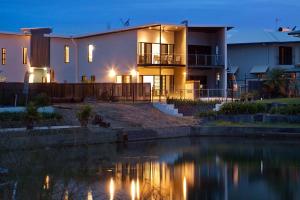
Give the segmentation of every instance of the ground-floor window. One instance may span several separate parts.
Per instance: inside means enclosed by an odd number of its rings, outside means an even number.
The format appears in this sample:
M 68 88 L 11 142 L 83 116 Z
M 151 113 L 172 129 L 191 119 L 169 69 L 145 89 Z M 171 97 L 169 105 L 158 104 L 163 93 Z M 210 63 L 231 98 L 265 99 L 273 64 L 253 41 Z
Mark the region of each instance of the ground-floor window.
M 149 83 L 151 84 L 152 92 L 153 96 L 159 96 L 161 91 L 161 95 L 163 96 L 167 96 L 169 94 L 174 92 L 174 76 L 172 75 L 161 75 L 163 76 L 156 75 L 150 76 L 146 75 L 148 76 L 141 76 L 140 79 L 143 83 Z

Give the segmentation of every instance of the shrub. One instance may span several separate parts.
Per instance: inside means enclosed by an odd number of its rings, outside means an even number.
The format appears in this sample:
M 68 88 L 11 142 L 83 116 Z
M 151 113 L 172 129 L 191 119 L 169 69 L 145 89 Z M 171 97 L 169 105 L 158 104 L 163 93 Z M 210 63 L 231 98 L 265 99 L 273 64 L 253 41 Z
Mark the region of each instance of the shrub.
M 46 106 L 50 105 L 51 100 L 46 93 L 42 93 L 38 94 L 38 95 L 34 97 L 33 101 L 36 106 L 39 107 Z
M 199 117 L 201 118 L 202 117 L 216 117 L 218 113 L 219 112 L 213 111 L 208 111 L 206 112 L 200 112 L 195 115 Z
M 33 104 L 35 103 L 31 102 L 27 105 L 24 118 L 27 125 L 27 129 L 32 129 L 33 127 L 34 122 L 39 120 L 40 116 L 38 112 L 37 107 Z
M 281 107 L 273 107 L 270 111 L 271 114 L 275 114 L 290 115 L 300 115 L 300 105 L 296 104 L 292 105 L 289 105 Z
M 77 113 L 77 117 L 81 125 L 81 126 L 86 127 L 88 123 L 89 119 L 91 116 L 91 112 L 92 110 L 90 106 L 88 105 L 83 106 L 81 107 L 79 112 Z
M 232 103 L 227 103 L 222 106 L 220 110 L 220 113 L 223 114 L 252 114 L 261 113 L 265 113 L 267 109 L 266 110 L 266 105 L 261 103 L 239 103 L 236 102 Z
M 214 105 L 220 103 L 220 101 L 204 101 L 198 100 L 182 99 L 178 99 L 168 98 L 167 101 L 168 104 L 174 104 L 175 106 L 186 105 Z

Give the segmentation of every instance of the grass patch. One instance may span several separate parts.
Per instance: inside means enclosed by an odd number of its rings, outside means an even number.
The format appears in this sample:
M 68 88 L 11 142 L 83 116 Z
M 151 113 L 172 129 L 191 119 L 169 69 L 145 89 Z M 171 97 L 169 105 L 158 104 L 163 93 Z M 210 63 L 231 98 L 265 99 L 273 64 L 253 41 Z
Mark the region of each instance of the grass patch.
M 294 104 L 300 104 L 300 98 L 276 98 L 274 99 L 268 99 L 258 100 L 255 102 L 262 103 L 279 103 Z
M 286 123 L 266 123 L 260 122 L 250 123 L 236 122 L 232 122 L 228 121 L 218 120 L 219 121 L 214 121 L 209 123 L 208 125 L 213 126 L 238 127 L 258 127 L 275 128 L 300 128 L 300 124 Z

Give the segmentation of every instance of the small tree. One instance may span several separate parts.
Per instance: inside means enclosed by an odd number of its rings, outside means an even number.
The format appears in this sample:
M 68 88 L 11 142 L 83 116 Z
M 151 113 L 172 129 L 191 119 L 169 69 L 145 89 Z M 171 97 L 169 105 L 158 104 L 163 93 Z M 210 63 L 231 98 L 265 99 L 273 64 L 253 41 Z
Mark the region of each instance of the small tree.
M 34 104 L 33 102 L 30 102 L 27 106 L 26 108 L 25 117 L 26 126 L 28 130 L 31 129 L 33 129 L 34 123 L 34 122 L 39 120 L 40 116 L 38 112 L 37 108 Z
M 269 93 L 271 97 L 275 97 L 286 96 L 286 87 L 287 79 L 285 75 L 284 70 L 281 68 L 275 68 L 271 70 L 270 70 L 268 74 L 267 75 L 267 79 L 264 83 L 264 89 Z
M 91 116 L 91 112 L 92 110 L 90 106 L 88 105 L 84 105 L 86 106 L 82 106 L 79 111 L 78 113 L 77 111 L 77 117 L 82 127 L 87 127 L 89 119 Z

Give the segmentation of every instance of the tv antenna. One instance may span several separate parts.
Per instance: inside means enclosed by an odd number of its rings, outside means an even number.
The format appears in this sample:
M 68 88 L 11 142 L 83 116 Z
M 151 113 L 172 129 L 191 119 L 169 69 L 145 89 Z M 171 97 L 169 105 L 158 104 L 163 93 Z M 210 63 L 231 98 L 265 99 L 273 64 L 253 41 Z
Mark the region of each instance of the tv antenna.
M 122 17 L 120 20 L 123 26 L 126 27 L 130 26 L 130 18 L 126 19 L 128 20 L 123 20 Z

